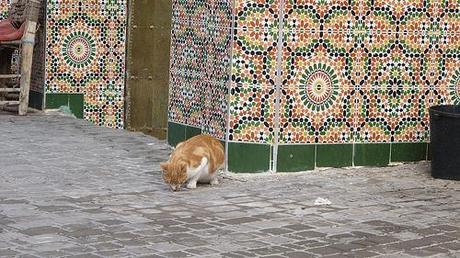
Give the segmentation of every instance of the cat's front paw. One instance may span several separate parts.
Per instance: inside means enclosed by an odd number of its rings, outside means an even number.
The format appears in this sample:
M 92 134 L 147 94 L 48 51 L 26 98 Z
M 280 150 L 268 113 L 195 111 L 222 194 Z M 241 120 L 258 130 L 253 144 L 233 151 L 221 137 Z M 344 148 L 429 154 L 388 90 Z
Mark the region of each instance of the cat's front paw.
M 197 186 L 196 187 L 197 183 L 195 182 L 190 182 L 187 184 L 187 188 L 190 189 L 195 189 Z

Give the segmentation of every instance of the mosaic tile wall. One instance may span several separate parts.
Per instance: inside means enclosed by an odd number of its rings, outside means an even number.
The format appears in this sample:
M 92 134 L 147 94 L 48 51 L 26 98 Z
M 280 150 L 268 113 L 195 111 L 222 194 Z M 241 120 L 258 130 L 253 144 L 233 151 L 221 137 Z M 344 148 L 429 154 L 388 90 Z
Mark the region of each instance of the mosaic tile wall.
M 1 0 L 0 3 L 0 19 L 3 19 L 7 17 L 8 16 L 8 12 L 9 0 Z
M 98 125 L 119 128 L 123 128 L 124 111 L 125 59 L 125 54 L 127 7 L 126 0 L 48 0 L 47 5 L 46 88 L 47 97 L 51 94 L 83 94 L 83 117 Z
M 285 43 L 283 47 L 283 85 L 281 137 L 283 142 L 318 142 L 335 143 L 358 142 L 424 142 L 429 140 L 428 109 L 431 105 L 458 102 L 458 86 L 452 82 L 458 72 L 459 36 L 458 26 L 460 25 L 458 1 L 303 1 L 288 0 L 284 6 L 285 16 Z
M 459 29 L 459 1 L 356 1 L 276 0 L 254 1 L 236 0 L 235 32 L 232 77 L 233 81 L 232 94 L 231 131 L 233 140 L 256 142 L 273 142 L 275 128 L 279 126 L 279 143 L 421 142 L 429 140 L 428 108 L 434 104 L 459 103 L 457 79 L 460 48 Z M 281 92 L 278 126 L 274 123 L 277 70 L 280 75 L 278 88 Z M 277 41 L 282 34 L 282 47 Z M 277 62 L 277 56 L 281 55 L 281 63 Z
M 227 110 L 227 84 L 229 73 L 231 30 L 232 4 L 230 0 L 205 0 L 201 1 L 173 0 L 173 9 L 171 51 L 170 84 L 169 121 L 199 128 L 204 132 L 211 134 L 221 139 L 225 139 Z
M 227 46 L 231 54 L 228 93 L 219 86 L 213 89 L 229 97 L 228 136 L 229 142 L 262 143 L 273 145 L 314 144 L 336 144 L 340 145 L 382 143 L 429 143 L 429 107 L 438 104 L 460 104 L 460 2 L 444 0 L 364 0 L 234 0 L 227 6 L 233 6 L 231 42 Z M 172 54 L 173 70 L 180 66 L 185 67 L 172 72 L 170 121 L 188 125 L 203 126 L 200 111 L 210 112 L 203 104 L 201 83 L 203 74 L 209 67 L 204 58 L 209 50 L 209 45 L 205 44 L 205 8 L 198 4 L 206 1 L 189 1 L 188 5 L 178 0 L 174 8 L 176 18 L 190 16 L 190 22 L 176 23 L 175 36 L 184 44 L 180 46 L 175 38 L 176 50 Z M 176 81 L 180 72 L 185 79 Z M 218 67 L 225 66 L 228 62 L 219 62 Z

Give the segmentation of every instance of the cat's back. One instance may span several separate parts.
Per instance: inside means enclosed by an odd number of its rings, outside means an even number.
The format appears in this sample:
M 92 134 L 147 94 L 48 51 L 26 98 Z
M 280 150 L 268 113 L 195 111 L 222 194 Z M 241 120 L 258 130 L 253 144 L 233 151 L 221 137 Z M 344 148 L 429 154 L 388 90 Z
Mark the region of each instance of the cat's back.
M 224 163 L 224 149 L 222 143 L 214 137 L 207 135 L 199 135 L 191 138 L 179 144 L 174 152 L 174 156 L 181 157 L 190 157 L 188 158 L 197 157 L 208 157 L 206 158 L 211 159 L 216 163 Z

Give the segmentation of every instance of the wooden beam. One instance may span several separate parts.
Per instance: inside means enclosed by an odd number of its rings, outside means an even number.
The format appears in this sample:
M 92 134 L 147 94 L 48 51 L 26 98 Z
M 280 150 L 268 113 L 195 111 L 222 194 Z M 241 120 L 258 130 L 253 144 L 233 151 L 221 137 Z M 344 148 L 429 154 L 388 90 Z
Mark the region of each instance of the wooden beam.
M 15 105 L 20 104 L 20 101 L 0 101 L 0 105 Z
M 15 78 L 19 78 L 22 76 L 19 74 L 0 74 L 0 79 L 10 79 Z
M 20 92 L 20 88 L 0 88 L 0 92 Z
M 0 46 L 13 46 L 17 47 L 20 46 L 21 42 L 22 44 L 21 40 L 16 40 L 14 41 L 0 41 Z

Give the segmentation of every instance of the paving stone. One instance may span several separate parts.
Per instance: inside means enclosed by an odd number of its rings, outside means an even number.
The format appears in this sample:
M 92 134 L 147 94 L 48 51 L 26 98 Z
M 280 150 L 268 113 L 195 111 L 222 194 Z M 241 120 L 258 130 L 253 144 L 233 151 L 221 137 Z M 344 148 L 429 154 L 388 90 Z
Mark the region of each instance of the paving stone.
M 0 249 L 0 257 L 3 256 L 7 257 L 9 256 L 13 256 L 19 254 L 19 252 L 9 249 Z
M 0 160 L 0 257 L 64 257 L 73 255 L 83 257 L 182 257 L 186 256 L 205 257 L 370 257 L 459 257 L 460 220 L 457 215 L 460 208 L 460 183 L 455 181 L 435 180 L 430 177 L 429 163 L 418 163 L 382 168 L 334 169 L 304 173 L 247 175 L 224 173 L 218 188 L 199 185 L 197 189 L 172 193 L 163 182 L 159 164 L 167 159 L 171 150 L 164 142 L 139 133 L 96 127 L 83 120 L 47 114 L 34 114 L 23 117 L 0 114 L 0 134 L 2 138 L 2 154 Z M 317 197 L 329 198 L 332 204 L 324 207 L 312 205 Z
M 362 245 L 350 243 L 347 243 L 343 244 L 334 244 L 329 246 L 330 248 L 337 249 L 343 252 L 348 252 L 361 249 L 365 249 L 364 248 Z
M 98 251 L 102 251 L 115 250 L 121 249 L 123 246 L 117 243 L 105 242 L 107 243 L 99 243 L 92 246 Z
M 248 217 L 241 217 L 243 218 L 239 218 L 224 220 L 219 222 L 226 224 L 235 225 L 236 225 L 248 223 L 255 221 L 257 221 L 259 220 L 254 218 Z
M 148 254 L 150 255 L 145 255 L 139 257 L 141 258 L 164 258 L 164 256 L 153 254 Z
M 282 228 L 269 228 L 267 229 L 261 230 L 261 232 L 266 233 L 273 235 L 280 235 L 289 233 L 293 231 L 293 230 L 286 229 Z
M 186 226 L 192 229 L 199 230 L 209 229 L 214 227 L 214 226 L 209 224 L 203 223 L 190 223 L 192 224 L 189 224 Z
M 310 253 L 298 251 L 294 251 L 296 252 L 290 252 L 283 254 L 287 257 L 292 258 L 304 258 L 315 257 L 317 256 Z
M 93 254 L 88 253 L 86 254 L 82 254 L 76 255 L 66 256 L 69 258 L 101 258 L 101 256 Z
M 306 238 L 318 238 L 326 236 L 326 234 L 314 231 L 302 231 L 295 233 L 296 235 Z
M 68 233 L 68 232 L 59 228 L 54 227 L 50 226 L 45 226 L 43 227 L 39 227 L 31 228 L 24 230 L 18 231 L 21 233 L 31 236 L 41 235 L 48 234 L 57 234 Z
M 294 225 L 289 225 L 282 227 L 285 228 L 292 230 L 298 231 L 309 230 L 313 228 L 313 227 L 308 225 L 302 224 L 292 224 Z
M 27 254 L 22 254 L 15 257 L 22 258 L 40 258 L 38 256 Z
M 115 219 L 111 220 L 106 220 L 98 221 L 98 222 L 108 226 L 119 225 L 128 223 L 128 222 Z
M 433 226 L 432 228 L 439 231 L 444 232 L 458 232 L 460 229 L 460 228 L 452 225 L 435 225 L 437 226 Z
M 117 241 L 117 243 L 122 245 L 123 246 L 144 246 L 148 244 L 148 242 L 143 240 L 137 239 L 129 239 L 127 240 L 121 240 Z
M 456 251 L 460 251 L 460 242 L 456 241 L 454 242 L 444 243 L 437 246 L 447 249 L 446 250 Z
M 312 239 L 310 240 L 306 239 L 308 240 L 304 240 L 293 242 L 293 244 L 299 245 L 304 247 L 305 248 L 311 248 L 315 247 L 324 246 L 330 244 L 330 243 L 324 241 L 314 240 Z
M 255 257 L 255 254 L 250 252 L 242 251 L 237 251 L 230 253 L 226 253 L 222 254 L 223 257 L 234 258 L 252 257 Z
M 414 249 L 406 251 L 407 254 L 412 255 L 418 257 L 427 257 L 439 254 L 447 254 L 449 251 L 446 249 L 442 248 L 438 246 L 429 246 L 431 247 L 426 247 L 418 249 Z
M 329 255 L 341 253 L 342 251 L 331 247 L 329 246 L 323 246 L 325 247 L 320 247 L 309 249 L 307 249 L 308 252 L 320 255 Z
M 41 252 L 35 251 L 39 257 L 67 257 L 72 254 L 62 251 L 49 251 Z
M 216 250 L 205 247 L 198 247 L 196 248 L 190 249 L 186 249 L 185 252 L 192 254 L 196 256 L 204 256 L 217 254 L 220 253 Z
M 290 251 L 295 251 L 295 250 L 288 248 L 280 246 L 268 246 L 270 247 L 265 247 L 256 249 L 252 249 L 248 250 L 248 251 L 256 254 L 262 256 L 274 254 L 284 253 Z
M 103 257 L 120 258 L 128 257 L 132 257 L 134 255 L 129 254 L 129 253 L 118 250 L 113 250 L 109 251 L 104 251 L 96 252 L 93 254 Z
M 176 258 L 185 257 L 190 257 L 193 255 L 184 252 L 178 251 L 176 252 L 174 252 L 162 253 L 161 256 L 174 258 L 178 257 Z
M 379 254 L 374 252 L 363 250 L 360 250 L 350 253 L 344 255 L 348 255 L 350 257 L 360 258 L 371 257 L 375 257 L 381 255 Z

